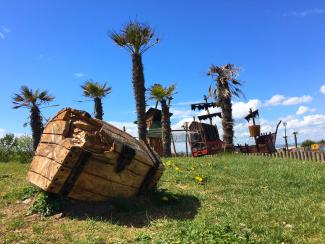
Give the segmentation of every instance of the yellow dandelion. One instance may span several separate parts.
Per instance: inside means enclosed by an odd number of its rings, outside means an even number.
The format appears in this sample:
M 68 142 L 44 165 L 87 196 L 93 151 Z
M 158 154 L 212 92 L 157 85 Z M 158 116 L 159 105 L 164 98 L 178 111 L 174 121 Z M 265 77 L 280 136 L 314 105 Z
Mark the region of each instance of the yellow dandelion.
M 172 166 L 172 162 L 170 161 L 168 161 L 164 164 L 168 167 Z
M 203 178 L 199 176 L 195 176 L 194 178 L 196 182 L 200 184 L 201 183 L 203 182 Z

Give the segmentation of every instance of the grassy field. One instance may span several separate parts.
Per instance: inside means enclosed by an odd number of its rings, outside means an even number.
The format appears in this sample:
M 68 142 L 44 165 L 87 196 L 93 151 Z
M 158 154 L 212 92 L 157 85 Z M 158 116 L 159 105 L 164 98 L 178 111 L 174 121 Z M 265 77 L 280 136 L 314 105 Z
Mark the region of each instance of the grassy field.
M 325 243 L 325 164 L 278 159 L 232 155 L 223 155 L 206 158 L 175 158 L 165 159 L 166 171 L 158 186 L 159 191 L 151 193 L 147 198 L 128 201 L 117 200 L 113 202 L 92 206 L 75 202 L 69 203 L 63 211 L 63 217 L 43 217 L 39 215 L 26 215 L 32 202 L 22 200 L 34 193 L 33 189 L 25 180 L 28 165 L 16 163 L 0 163 L 0 240 L 5 243 L 16 243 L 20 241 L 31 243 L 57 242 L 62 243 L 124 243 L 128 242 L 155 243 L 309 243 Z

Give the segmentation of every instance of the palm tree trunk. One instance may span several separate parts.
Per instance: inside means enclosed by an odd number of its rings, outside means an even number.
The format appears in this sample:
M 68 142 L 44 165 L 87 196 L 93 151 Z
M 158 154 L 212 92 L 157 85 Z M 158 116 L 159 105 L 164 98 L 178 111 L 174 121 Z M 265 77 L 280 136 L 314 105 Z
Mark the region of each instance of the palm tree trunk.
M 31 106 L 30 114 L 31 112 L 30 119 L 30 125 L 32 130 L 33 146 L 34 151 L 35 151 L 39 143 L 43 130 L 43 126 L 41 114 L 39 109 L 35 104 L 32 108 Z
M 163 151 L 163 155 L 166 157 L 170 157 L 171 155 L 171 129 L 170 125 L 169 108 L 167 105 L 166 100 L 162 99 L 164 100 L 161 100 L 162 114 L 161 120 L 162 128 L 162 137 Z
M 101 120 L 103 120 L 103 108 L 101 98 L 96 97 L 95 99 L 94 97 L 94 108 L 95 118 Z
M 222 124 L 224 133 L 223 138 L 226 150 L 232 150 L 233 148 L 233 139 L 234 133 L 233 128 L 232 109 L 231 99 L 230 98 L 226 98 L 222 103 L 221 110 L 222 108 L 222 118 L 223 116 Z
M 133 64 L 132 71 L 132 79 L 134 94 L 136 102 L 137 122 L 139 139 L 144 141 L 146 142 L 147 129 L 145 113 L 146 113 L 145 90 L 145 84 L 143 71 L 142 58 L 140 54 L 136 53 L 133 53 L 135 54 L 132 54 L 132 66 Z
M 222 115 L 223 138 L 223 140 L 224 146 L 226 151 L 231 150 L 233 150 L 233 135 L 234 137 L 233 124 L 232 111 L 231 96 L 224 96 L 225 90 L 229 90 L 229 85 L 228 87 L 227 81 L 223 82 L 220 81 L 220 77 L 217 80 L 217 92 L 221 109 Z

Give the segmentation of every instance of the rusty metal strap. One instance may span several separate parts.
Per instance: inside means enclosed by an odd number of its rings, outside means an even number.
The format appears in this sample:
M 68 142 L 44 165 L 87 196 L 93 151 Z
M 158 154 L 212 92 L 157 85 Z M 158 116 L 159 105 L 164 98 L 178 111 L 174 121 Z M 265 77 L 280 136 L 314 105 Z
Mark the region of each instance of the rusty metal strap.
M 91 154 L 90 152 L 83 150 L 82 150 L 80 155 L 75 165 L 66 181 L 64 183 L 60 191 L 60 194 L 64 195 L 68 195 L 72 189 L 75 183 L 79 177 L 83 170 L 88 159 L 90 158 Z
M 116 172 L 119 173 L 125 169 L 127 165 L 128 165 L 131 163 L 135 156 L 136 155 L 136 151 L 132 148 L 127 145 L 124 144 L 120 154 L 119 155 L 115 169 Z

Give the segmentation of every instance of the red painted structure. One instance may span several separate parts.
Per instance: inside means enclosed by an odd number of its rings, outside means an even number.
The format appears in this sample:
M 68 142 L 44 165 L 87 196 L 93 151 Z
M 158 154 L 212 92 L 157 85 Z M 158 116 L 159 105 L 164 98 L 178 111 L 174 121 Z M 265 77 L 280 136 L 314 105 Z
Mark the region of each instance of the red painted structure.
M 216 126 L 208 124 L 195 121 L 193 121 L 189 126 L 189 141 L 191 148 L 193 158 L 194 157 L 209 155 L 215 154 L 223 150 L 223 142 L 220 140 L 218 130 Z

